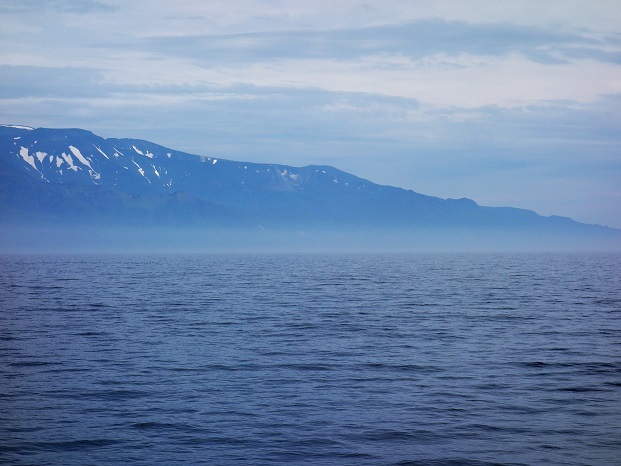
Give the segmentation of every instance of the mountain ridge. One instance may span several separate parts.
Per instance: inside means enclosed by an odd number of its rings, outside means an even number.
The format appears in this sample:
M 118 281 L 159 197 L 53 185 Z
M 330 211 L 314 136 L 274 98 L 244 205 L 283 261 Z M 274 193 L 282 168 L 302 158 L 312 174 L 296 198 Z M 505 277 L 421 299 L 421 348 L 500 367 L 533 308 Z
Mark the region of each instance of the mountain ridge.
M 149 141 L 129 138 L 103 138 L 85 129 L 32 128 L 19 125 L 0 125 L 0 223 L 30 224 L 35 223 L 165 226 L 213 228 L 294 230 L 379 231 L 423 229 L 442 231 L 482 230 L 532 234 L 596 233 L 619 232 L 607 227 L 579 223 L 566 217 L 555 216 L 545 217 L 530 210 L 507 207 L 484 207 L 469 199 L 443 199 L 392 186 L 380 185 L 329 166 L 313 165 L 298 167 L 281 164 L 265 164 L 225 160 L 212 155 L 196 155 L 174 150 Z

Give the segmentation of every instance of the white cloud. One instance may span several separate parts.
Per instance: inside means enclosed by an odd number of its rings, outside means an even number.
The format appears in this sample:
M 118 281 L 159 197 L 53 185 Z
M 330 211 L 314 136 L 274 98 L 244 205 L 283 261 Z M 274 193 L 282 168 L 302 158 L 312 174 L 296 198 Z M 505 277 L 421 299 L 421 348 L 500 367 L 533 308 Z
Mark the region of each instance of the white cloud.
M 502 1 L 494 0 L 471 0 L 467 2 L 452 0 L 341 0 L 337 2 L 330 0 L 237 0 L 233 2 L 226 0 L 179 0 L 173 3 L 166 0 L 136 0 L 129 2 L 118 0 L 107 0 L 108 4 L 115 5 L 119 10 L 119 25 L 148 24 L 152 30 L 167 31 L 171 34 L 231 33 L 298 29 L 317 30 L 352 28 L 374 25 L 399 24 L 429 18 L 442 18 L 452 21 L 464 21 L 473 23 L 498 22 L 546 27 L 559 26 L 569 29 L 589 29 L 610 32 L 618 31 L 621 20 L 621 6 L 617 0 L 547 0 L 543 2 L 539 0 Z

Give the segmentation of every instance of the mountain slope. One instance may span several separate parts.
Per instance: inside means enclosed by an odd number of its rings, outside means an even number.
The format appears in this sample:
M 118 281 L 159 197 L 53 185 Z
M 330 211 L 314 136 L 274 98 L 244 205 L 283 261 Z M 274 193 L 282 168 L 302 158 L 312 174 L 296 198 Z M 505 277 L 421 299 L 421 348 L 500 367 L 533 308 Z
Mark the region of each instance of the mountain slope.
M 81 129 L 35 129 L 18 126 L 0 126 L 0 210 L 2 221 L 23 222 L 35 221 L 169 225 L 191 225 L 288 228 L 370 228 L 383 229 L 406 228 L 489 228 L 532 231 L 581 230 L 597 228 L 558 217 L 542 217 L 531 211 L 519 209 L 481 207 L 470 199 L 446 200 L 394 187 L 379 185 L 328 166 L 295 167 L 273 164 L 260 164 L 223 160 L 213 156 L 198 156 L 169 149 L 147 141 L 132 139 L 105 139 Z

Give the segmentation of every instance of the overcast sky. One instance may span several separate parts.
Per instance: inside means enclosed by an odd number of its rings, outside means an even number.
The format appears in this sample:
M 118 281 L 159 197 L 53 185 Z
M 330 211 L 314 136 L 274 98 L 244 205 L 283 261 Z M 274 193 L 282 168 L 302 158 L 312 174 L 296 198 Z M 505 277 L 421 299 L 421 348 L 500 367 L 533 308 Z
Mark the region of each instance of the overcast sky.
M 0 0 L 0 123 L 47 127 L 80 127 L 105 137 L 132 137 L 146 139 L 179 150 L 237 160 L 295 165 L 328 164 L 370 180 L 445 198 L 468 197 L 483 205 L 518 207 L 621 228 L 621 1 L 613 0 L 131 0 Z

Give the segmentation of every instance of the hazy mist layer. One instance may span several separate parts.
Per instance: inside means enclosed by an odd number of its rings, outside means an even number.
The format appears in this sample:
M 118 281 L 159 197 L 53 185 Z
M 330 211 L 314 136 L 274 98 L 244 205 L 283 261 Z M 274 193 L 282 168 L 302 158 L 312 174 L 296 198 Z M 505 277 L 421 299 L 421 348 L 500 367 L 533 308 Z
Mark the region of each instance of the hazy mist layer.
M 375 252 L 526 251 L 621 251 L 621 232 L 613 230 L 585 234 L 577 233 L 560 235 L 548 233 L 453 229 L 364 230 L 354 231 L 345 229 L 331 230 L 271 230 L 259 229 L 253 230 L 147 227 L 112 227 L 43 225 L 39 226 L 3 225 L 0 229 L 0 252 L 7 253 L 202 253 L 235 252 L 245 253 L 296 252 Z

